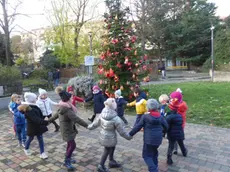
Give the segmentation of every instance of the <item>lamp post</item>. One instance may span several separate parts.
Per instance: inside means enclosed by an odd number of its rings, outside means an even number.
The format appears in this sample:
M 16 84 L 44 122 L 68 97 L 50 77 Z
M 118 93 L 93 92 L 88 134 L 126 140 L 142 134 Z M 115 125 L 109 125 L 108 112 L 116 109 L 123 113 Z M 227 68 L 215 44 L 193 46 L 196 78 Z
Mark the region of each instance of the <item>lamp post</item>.
M 89 34 L 90 40 L 90 56 L 92 56 L 92 32 L 87 33 Z
M 211 51 L 212 65 L 212 83 L 214 80 L 214 37 L 213 39 L 214 35 L 214 30 L 215 28 L 212 24 L 211 31 Z
M 90 42 L 90 56 L 92 56 L 92 32 L 87 33 L 89 34 Z M 88 70 L 89 74 L 92 74 L 92 66 L 89 66 Z

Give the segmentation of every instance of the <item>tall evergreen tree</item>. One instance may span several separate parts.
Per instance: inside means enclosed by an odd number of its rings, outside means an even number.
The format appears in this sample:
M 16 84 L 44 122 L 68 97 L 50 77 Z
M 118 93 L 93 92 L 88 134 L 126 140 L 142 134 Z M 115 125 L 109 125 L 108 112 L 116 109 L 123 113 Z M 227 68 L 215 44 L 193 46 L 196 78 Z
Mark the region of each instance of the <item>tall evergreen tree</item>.
M 106 0 L 106 4 L 110 12 L 104 15 L 105 20 L 105 24 L 104 26 L 107 32 L 103 37 L 104 41 L 102 45 L 101 62 L 98 67 L 98 73 L 101 75 L 101 79 L 99 83 L 101 87 L 110 93 L 113 93 L 115 90 L 120 88 L 123 89 L 123 95 L 127 98 L 130 94 L 130 85 L 138 84 L 150 69 L 149 70 L 143 61 L 148 57 L 142 54 L 141 47 L 139 47 L 137 41 L 136 43 L 137 38 L 134 31 L 134 26 L 132 22 L 128 20 L 129 16 L 128 17 L 129 10 L 128 8 L 124 9 L 121 9 L 121 4 L 120 0 Z

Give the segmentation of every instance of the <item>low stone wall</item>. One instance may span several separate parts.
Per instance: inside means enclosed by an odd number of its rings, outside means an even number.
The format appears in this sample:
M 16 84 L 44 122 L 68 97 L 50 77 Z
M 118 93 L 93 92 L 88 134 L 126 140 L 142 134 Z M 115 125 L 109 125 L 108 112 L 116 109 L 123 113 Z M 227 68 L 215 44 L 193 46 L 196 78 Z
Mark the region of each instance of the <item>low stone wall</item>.
M 230 72 L 215 71 L 214 72 L 214 76 L 213 81 L 216 82 L 230 82 Z M 209 73 L 210 77 L 212 77 L 212 70 L 210 70 Z

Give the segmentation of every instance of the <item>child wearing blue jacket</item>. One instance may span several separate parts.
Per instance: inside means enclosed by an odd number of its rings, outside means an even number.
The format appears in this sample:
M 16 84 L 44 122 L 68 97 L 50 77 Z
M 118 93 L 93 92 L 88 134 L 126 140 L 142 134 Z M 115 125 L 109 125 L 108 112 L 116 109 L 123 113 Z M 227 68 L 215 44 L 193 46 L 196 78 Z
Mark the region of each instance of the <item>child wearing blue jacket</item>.
M 175 143 L 176 142 L 178 143 L 182 153 L 184 157 L 186 157 L 188 152 L 184 144 L 184 138 L 185 140 L 183 125 L 182 127 L 183 121 L 182 116 L 177 112 L 180 103 L 178 99 L 176 98 L 171 98 L 170 100 L 170 102 L 168 106 L 171 111 L 167 113 L 166 119 L 168 123 L 169 127 L 169 129 L 167 133 L 168 143 L 169 141 L 167 156 L 167 164 L 171 165 L 172 164 L 173 164 L 172 158 L 172 154 L 174 149 Z M 174 93 L 170 93 L 172 94 Z M 170 98 L 171 96 L 170 94 Z
M 15 98 L 10 105 L 10 107 L 14 113 L 13 112 L 14 116 L 14 124 L 16 127 L 16 131 L 19 143 L 19 146 L 21 146 L 25 147 L 26 137 L 26 120 L 24 115 L 17 109 L 20 104 L 21 104 L 21 100 L 19 96 Z
M 163 94 L 159 97 L 159 101 L 161 105 L 161 107 L 160 112 L 162 116 L 165 116 L 166 112 L 166 109 L 169 102 L 169 98 L 168 95 L 164 94 Z
M 89 101 L 93 100 L 94 105 L 93 109 L 94 107 L 94 115 L 90 118 L 87 119 L 92 122 L 93 122 L 97 114 L 100 114 L 105 106 L 104 105 L 105 98 L 104 97 L 101 90 L 98 86 L 93 86 L 93 95 L 90 97 L 86 99 L 85 98 L 85 102 L 89 102 Z
M 144 143 L 143 147 L 142 156 L 144 160 L 148 167 L 149 172 L 158 172 L 158 148 L 161 144 L 162 143 L 163 133 L 162 131 L 166 132 L 168 128 L 168 125 L 164 117 L 160 115 L 159 111 L 158 113 L 159 103 L 154 99 L 148 99 L 147 104 L 148 112 L 144 115 L 134 128 L 130 131 L 129 135 L 131 136 L 135 135 L 138 131 L 140 131 L 143 126 L 144 130 L 144 134 L 143 137 Z
M 129 102 L 125 101 L 125 100 L 121 95 L 121 91 L 120 89 L 116 91 L 115 92 L 115 99 L 117 106 L 117 114 L 122 120 L 127 126 L 128 124 L 128 122 L 124 116 L 124 106 Z

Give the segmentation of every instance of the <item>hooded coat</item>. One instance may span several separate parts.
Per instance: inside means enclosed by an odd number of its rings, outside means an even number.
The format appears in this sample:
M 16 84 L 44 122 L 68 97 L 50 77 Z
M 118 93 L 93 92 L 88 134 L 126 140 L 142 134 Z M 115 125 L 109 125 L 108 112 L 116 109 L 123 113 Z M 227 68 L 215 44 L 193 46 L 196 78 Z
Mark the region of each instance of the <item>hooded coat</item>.
M 63 140 L 67 142 L 71 140 L 74 140 L 77 134 L 78 134 L 78 130 L 77 130 L 75 125 L 76 123 L 86 128 L 87 128 L 88 124 L 82 119 L 73 111 L 71 107 L 60 106 L 56 113 L 54 113 L 52 117 L 47 120 L 51 122 L 54 121 L 58 118 L 59 118 L 60 129 Z
M 48 121 L 45 121 L 43 118 L 43 116 L 41 110 L 35 105 L 24 105 L 27 106 L 27 110 L 24 113 L 27 120 L 27 134 L 28 136 L 32 136 L 41 135 L 47 131 L 48 131 L 47 124 L 48 126 Z
M 127 139 L 131 139 L 131 137 L 124 129 L 123 122 L 117 115 L 116 111 L 106 106 L 102 111 L 100 115 L 93 123 L 88 126 L 88 129 L 92 130 L 98 127 L 98 126 L 102 126 L 101 127 L 99 138 L 99 141 L 102 146 L 107 147 L 112 147 L 116 146 L 117 142 L 117 136 L 116 131 L 123 137 Z

